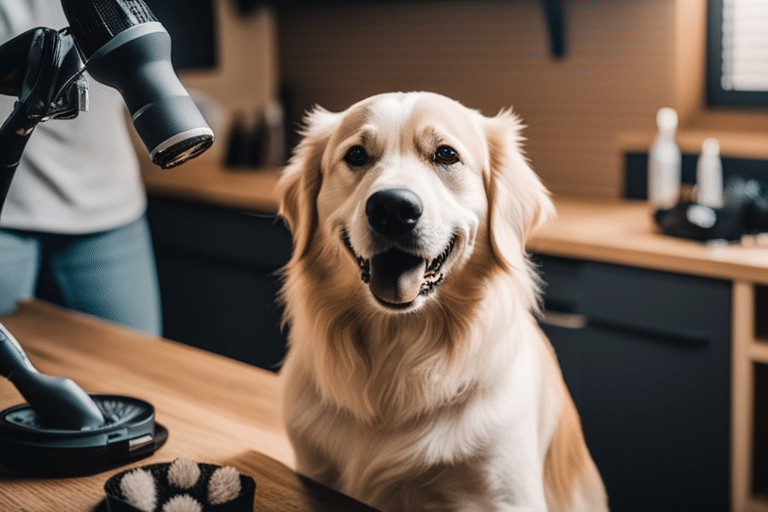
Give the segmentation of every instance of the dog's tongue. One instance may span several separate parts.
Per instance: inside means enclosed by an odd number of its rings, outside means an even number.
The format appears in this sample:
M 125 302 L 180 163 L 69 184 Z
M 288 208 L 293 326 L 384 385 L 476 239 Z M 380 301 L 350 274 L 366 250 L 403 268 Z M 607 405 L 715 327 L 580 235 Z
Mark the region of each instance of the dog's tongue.
M 371 266 L 370 287 L 375 296 L 382 301 L 393 304 L 406 304 L 412 302 L 419 295 L 426 267 L 426 260 L 396 249 L 392 249 L 371 258 Z

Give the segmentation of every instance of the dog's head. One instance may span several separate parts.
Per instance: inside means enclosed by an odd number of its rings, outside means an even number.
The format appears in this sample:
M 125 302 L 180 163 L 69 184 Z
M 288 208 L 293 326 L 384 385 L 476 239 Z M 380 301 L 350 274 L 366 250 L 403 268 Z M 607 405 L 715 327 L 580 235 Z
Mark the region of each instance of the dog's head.
M 482 268 L 484 273 L 527 271 L 523 244 L 530 230 L 552 210 L 548 194 L 520 152 L 520 124 L 515 116 L 505 111 L 490 119 L 445 97 L 430 93 L 391 93 L 368 98 L 337 114 L 318 109 L 307 116 L 304 136 L 280 182 L 281 212 L 294 234 L 294 252 L 289 268 L 304 265 L 304 270 L 315 274 L 320 286 L 344 289 L 344 294 L 368 302 L 379 310 L 394 313 L 418 310 L 452 286 L 454 295 L 462 291 L 455 287 L 468 282 L 467 267 Z

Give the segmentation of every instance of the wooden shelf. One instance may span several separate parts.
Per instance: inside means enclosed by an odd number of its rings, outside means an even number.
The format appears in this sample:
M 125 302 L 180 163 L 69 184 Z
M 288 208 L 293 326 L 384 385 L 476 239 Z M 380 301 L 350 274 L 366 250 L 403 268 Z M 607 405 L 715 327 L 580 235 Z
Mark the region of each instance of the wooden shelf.
M 751 344 L 749 352 L 750 357 L 753 362 L 768 364 L 768 340 L 757 340 Z
M 752 497 L 747 501 L 746 512 L 768 512 L 768 497 Z
M 142 177 L 148 192 L 156 196 L 193 201 L 249 211 L 256 211 L 272 214 L 278 210 L 278 199 L 275 192 L 275 186 L 280 176 L 280 170 L 275 168 L 251 169 L 228 169 L 216 162 L 200 157 L 181 166 L 166 170 L 149 167 L 142 168 Z
M 762 468 L 768 464 L 766 446 L 762 439 L 768 417 L 764 400 L 768 392 L 768 341 L 762 332 L 764 327 L 755 321 L 765 308 L 765 286 L 749 281 L 734 281 L 733 286 L 732 319 L 732 440 L 732 502 L 731 511 L 736 512 L 768 512 L 768 481 Z
M 680 128 L 676 135 L 676 140 L 682 152 L 692 154 L 699 154 L 704 139 L 711 137 L 717 138 L 720 145 L 720 151 L 723 156 L 750 159 L 768 159 L 768 134 L 763 130 L 729 130 Z M 618 143 L 620 151 L 629 152 L 644 152 L 648 151 L 656 136 L 656 130 L 644 130 L 640 131 L 627 131 L 618 135 Z

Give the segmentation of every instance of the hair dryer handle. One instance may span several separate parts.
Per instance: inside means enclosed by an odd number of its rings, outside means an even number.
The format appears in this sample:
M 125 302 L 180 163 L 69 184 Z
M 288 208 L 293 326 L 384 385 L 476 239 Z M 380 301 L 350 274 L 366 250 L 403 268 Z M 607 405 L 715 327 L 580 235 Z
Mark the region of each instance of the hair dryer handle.
M 0 374 L 8 378 L 27 401 L 32 409 L 51 427 L 72 430 L 82 430 L 96 428 L 104 425 L 105 419 L 101 411 L 91 397 L 71 379 L 40 374 L 31 363 L 19 343 L 1 323 L 0 325 Z
M 18 342 L 2 324 L 0 324 L 0 375 L 9 379 L 16 373 L 23 372 L 37 372 Z

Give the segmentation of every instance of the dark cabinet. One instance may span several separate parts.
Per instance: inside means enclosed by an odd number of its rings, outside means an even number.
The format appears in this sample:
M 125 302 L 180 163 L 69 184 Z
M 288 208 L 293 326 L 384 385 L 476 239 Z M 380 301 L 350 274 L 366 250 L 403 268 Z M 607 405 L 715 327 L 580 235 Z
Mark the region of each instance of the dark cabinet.
M 179 341 L 271 370 L 277 370 L 286 350 L 285 339 L 279 325 L 282 310 L 277 301 L 279 282 L 278 271 L 290 258 L 292 243 L 289 230 L 273 216 L 178 200 L 150 196 L 147 213 L 153 236 L 163 308 L 164 337 Z
M 731 282 L 586 261 L 543 256 L 537 257 L 545 283 L 545 313 L 541 322 L 556 351 L 565 378 L 581 416 L 586 440 L 605 482 L 612 512 L 643 511 L 727 511 L 729 500 L 729 417 L 730 320 Z

